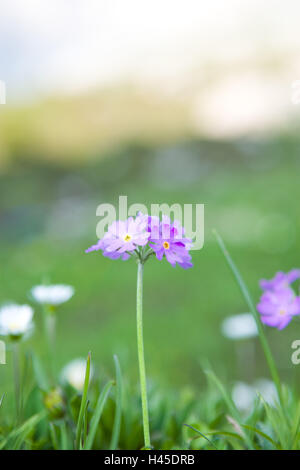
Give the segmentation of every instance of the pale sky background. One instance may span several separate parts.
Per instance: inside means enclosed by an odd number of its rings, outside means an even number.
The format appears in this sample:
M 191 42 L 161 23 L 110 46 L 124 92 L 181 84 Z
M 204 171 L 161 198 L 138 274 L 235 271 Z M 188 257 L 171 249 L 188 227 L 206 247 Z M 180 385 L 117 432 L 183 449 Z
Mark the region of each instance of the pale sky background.
M 1 0 L 0 11 L 0 78 L 6 81 L 12 95 L 52 91 L 56 89 L 74 91 L 98 84 L 121 80 L 125 77 L 139 77 L 143 80 L 179 76 L 196 63 L 227 60 L 236 57 L 251 57 L 262 50 L 292 52 L 300 49 L 300 34 L 299 30 L 300 4 L 299 0 L 270 0 L 266 2 L 258 0 L 42 0 Z
M 266 109 L 270 119 L 281 116 L 290 105 L 291 83 L 300 78 L 300 0 L 205 0 L 0 0 L 0 79 L 7 83 L 7 103 L 27 99 L 37 99 L 41 96 L 56 93 L 77 93 L 96 86 L 132 81 L 142 86 L 146 84 L 171 93 L 181 89 L 191 90 L 197 80 L 200 89 L 201 75 L 206 73 L 208 64 L 218 67 L 218 81 L 211 92 L 198 98 L 193 89 L 193 113 L 196 120 L 207 123 L 208 130 L 218 120 L 218 132 L 226 132 L 237 126 L 261 125 L 266 119 Z M 257 72 L 268 59 L 281 63 L 280 70 L 265 80 Z M 236 64 L 245 64 L 247 70 L 236 70 Z M 228 108 L 232 108 L 233 115 L 228 117 Z M 238 104 L 247 101 L 242 109 Z M 246 101 L 245 90 L 250 90 Z

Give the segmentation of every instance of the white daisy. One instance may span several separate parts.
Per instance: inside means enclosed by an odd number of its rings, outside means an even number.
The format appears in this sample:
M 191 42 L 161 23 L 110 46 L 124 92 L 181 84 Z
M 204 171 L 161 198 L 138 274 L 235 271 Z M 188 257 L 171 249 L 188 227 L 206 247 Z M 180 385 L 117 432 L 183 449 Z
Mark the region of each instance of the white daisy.
M 248 313 L 244 313 L 232 316 L 225 319 L 222 324 L 222 332 L 224 336 L 230 339 L 237 340 L 249 338 L 257 336 L 258 332 L 256 324 L 252 314 Z
M 74 294 L 74 289 L 72 286 L 59 284 L 57 285 L 39 285 L 32 288 L 31 294 L 35 301 L 39 303 L 48 305 L 55 306 L 59 305 L 69 300 Z
M 18 337 L 28 333 L 32 330 L 33 326 L 32 320 L 34 312 L 32 308 L 28 305 L 7 304 L 0 309 L 0 335 L 5 336 Z
M 63 369 L 61 375 L 62 382 L 67 383 L 77 390 L 82 392 L 84 385 L 85 376 L 86 368 L 86 360 L 82 358 L 78 358 L 80 359 L 75 359 L 66 365 Z M 94 369 L 91 363 L 90 372 L 90 382 L 94 374 Z

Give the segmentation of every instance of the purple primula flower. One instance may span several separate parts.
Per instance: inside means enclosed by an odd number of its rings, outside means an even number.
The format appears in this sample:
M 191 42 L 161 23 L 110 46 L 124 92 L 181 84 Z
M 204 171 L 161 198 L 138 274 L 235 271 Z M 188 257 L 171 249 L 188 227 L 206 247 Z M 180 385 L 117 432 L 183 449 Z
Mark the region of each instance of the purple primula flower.
M 192 245 L 192 241 L 184 237 L 183 233 L 183 229 L 176 220 L 173 224 L 168 217 L 164 216 L 161 223 L 157 217 L 151 219 L 149 222 L 151 229 L 151 233 L 149 241 L 149 245 L 154 252 L 158 260 L 162 260 L 164 255 L 169 263 L 173 266 L 177 264 L 186 270 L 194 265 L 191 262 L 191 256 L 188 252 Z
M 276 273 L 275 277 L 273 279 L 269 280 L 262 279 L 260 282 L 260 287 L 264 290 L 278 290 L 287 288 L 292 283 L 298 279 L 300 278 L 300 269 L 294 269 L 286 273 L 285 273 L 281 271 Z
M 277 290 L 264 292 L 257 307 L 258 312 L 261 314 L 261 321 L 265 324 L 269 326 L 278 328 L 280 330 L 286 327 L 293 317 L 300 314 L 300 297 L 297 297 L 291 288 Z
M 140 213 L 136 218 L 130 217 L 125 221 L 115 221 L 109 226 L 108 231 L 101 240 L 99 240 L 97 244 L 92 246 L 85 251 L 88 252 L 102 250 L 104 255 L 112 259 L 117 259 L 121 257 L 124 261 L 130 257 L 130 253 L 137 249 L 138 246 L 145 246 L 148 242 L 150 234 L 148 231 L 148 216 L 144 216 Z
M 161 222 L 158 217 L 146 215 L 139 213 L 135 218 L 130 217 L 125 221 L 115 221 L 108 229 L 103 238 L 86 250 L 86 253 L 94 251 L 102 250 L 104 256 L 114 259 L 120 258 L 124 260 L 128 259 L 132 255 L 136 256 L 143 264 L 154 253 L 159 261 L 165 256 L 168 262 L 173 266 L 177 264 L 183 268 L 187 269 L 193 266 L 189 252 L 192 246 L 192 241 L 184 236 L 184 229 L 178 221 L 171 222 L 169 217 L 163 216 Z

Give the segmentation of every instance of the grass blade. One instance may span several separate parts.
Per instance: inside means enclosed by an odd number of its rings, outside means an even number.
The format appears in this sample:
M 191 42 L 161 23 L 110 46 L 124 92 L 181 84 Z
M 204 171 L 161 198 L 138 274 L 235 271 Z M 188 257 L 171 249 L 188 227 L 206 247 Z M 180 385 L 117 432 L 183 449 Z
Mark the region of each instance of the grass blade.
M 61 434 L 60 438 L 61 446 L 61 450 L 68 450 L 68 436 L 66 427 L 66 423 L 63 419 L 60 425 L 60 430 Z
M 280 449 L 290 450 L 291 432 L 290 427 L 284 418 L 284 414 L 280 407 L 274 408 L 268 404 L 265 400 L 262 395 L 258 394 L 264 406 L 266 414 L 266 417 L 278 439 Z
M 205 373 L 212 383 L 214 383 L 217 387 L 221 393 L 230 413 L 239 424 L 240 424 L 240 416 L 238 411 L 232 399 L 221 382 L 216 376 L 213 371 L 209 370 L 205 370 Z
M 50 434 L 53 447 L 54 450 L 58 450 L 59 448 L 58 442 L 57 435 L 56 431 L 55 426 L 51 421 L 49 424 L 49 426 Z
M 205 372 L 208 377 L 217 387 L 221 393 L 230 413 L 234 419 L 238 424 L 241 428 L 242 425 L 240 415 L 231 397 L 223 385 L 213 372 L 209 370 L 205 371 Z M 250 438 L 247 433 L 243 432 L 242 431 L 243 437 L 247 445 L 250 449 L 254 449 Z
M 243 440 L 243 438 L 240 434 L 228 431 L 222 431 L 219 430 L 215 431 L 210 431 L 205 434 L 213 436 L 218 436 L 234 438 L 238 440 Z
M 112 435 L 110 446 L 110 450 L 116 450 L 118 446 L 121 425 L 122 405 L 123 390 L 122 383 L 122 379 L 121 370 L 118 358 L 115 354 L 114 358 L 116 373 L 116 406 L 115 417 Z
M 300 404 L 298 404 L 297 409 L 295 414 L 294 423 L 292 427 L 291 434 L 293 436 L 292 439 L 292 450 L 296 450 L 297 448 L 297 442 L 299 437 L 300 421 Z
M 41 390 L 46 391 L 49 389 L 50 385 L 44 370 L 41 363 L 39 359 L 33 351 L 31 354 L 31 356 L 33 369 L 35 378 L 38 386 Z
M 86 404 L 86 406 L 84 416 L 83 433 L 83 443 L 86 442 L 88 430 L 88 415 L 89 399 Z M 80 446 L 81 450 L 83 449 L 83 445 Z
M 80 448 L 82 429 L 86 407 L 87 401 L 87 397 L 89 385 L 90 373 L 91 357 L 91 353 L 89 352 L 87 359 L 85 378 L 81 403 L 78 419 L 77 423 L 76 436 L 75 445 L 75 449 L 79 450 Z
M 269 436 L 265 433 L 259 429 L 255 427 L 247 425 L 242 425 L 242 427 L 251 431 L 258 434 L 259 435 L 270 442 L 277 450 L 279 449 L 279 445 Z
M 199 430 L 188 424 L 185 424 L 183 425 L 193 430 L 194 431 L 202 437 L 213 447 L 218 450 L 218 449 L 213 442 L 209 439 L 202 433 Z
M 40 413 L 32 416 L 19 427 L 18 428 L 13 430 L 0 444 L 0 450 L 4 448 L 10 440 L 15 440 L 15 444 L 9 447 L 12 449 L 16 450 L 17 448 L 16 443 L 22 442 L 31 431 L 35 429 L 38 423 L 46 416 L 46 411 L 45 413 L 44 411 Z
M 247 304 L 255 320 L 257 327 L 261 343 L 270 372 L 274 383 L 276 387 L 279 399 L 282 407 L 283 407 L 283 400 L 281 384 L 277 369 L 267 340 L 258 314 L 255 306 L 249 292 L 243 279 L 231 257 L 222 239 L 218 233 L 214 229 L 213 232 L 217 240 L 219 246 L 234 276 L 237 282 Z
M 84 444 L 84 450 L 89 450 L 92 448 L 95 437 L 100 419 L 101 419 L 102 412 L 111 388 L 115 383 L 113 380 L 109 382 L 108 382 L 103 389 L 98 399 L 94 414 L 91 420 L 90 426 L 90 430 L 88 434 L 86 442 Z

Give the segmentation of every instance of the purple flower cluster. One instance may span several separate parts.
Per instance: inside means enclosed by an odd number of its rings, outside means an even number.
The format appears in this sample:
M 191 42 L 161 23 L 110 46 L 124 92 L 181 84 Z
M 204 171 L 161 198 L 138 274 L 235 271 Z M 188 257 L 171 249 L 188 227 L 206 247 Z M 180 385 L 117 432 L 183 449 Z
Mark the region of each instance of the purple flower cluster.
M 119 259 L 126 260 L 132 256 L 137 256 L 143 263 L 151 255 L 155 255 L 158 260 L 162 260 L 164 256 L 169 263 L 173 266 L 177 264 L 182 268 L 187 269 L 193 266 L 189 252 L 192 246 L 192 241 L 184 236 L 184 230 L 178 221 L 171 222 L 169 217 L 163 216 L 161 221 L 158 217 L 146 215 L 139 213 L 135 218 L 130 217 L 125 221 L 115 221 L 109 227 L 103 238 L 86 250 L 86 253 L 94 251 L 102 250 L 103 255 L 112 259 Z
M 295 315 L 300 315 L 300 297 L 296 295 L 291 286 L 293 282 L 300 278 L 300 269 L 295 269 L 287 273 L 278 272 L 272 280 L 261 280 L 260 285 L 264 292 L 257 307 L 258 312 L 261 314 L 261 321 L 269 326 L 278 328 L 280 330 L 286 327 Z
M 192 245 L 192 241 L 189 239 L 184 237 L 184 230 L 177 221 L 171 223 L 169 217 L 163 216 L 161 223 L 157 217 L 149 217 L 149 228 L 150 234 L 149 241 L 149 245 L 155 253 L 157 259 L 160 260 L 165 256 L 168 262 L 173 266 L 177 264 L 186 270 L 194 265 L 191 262 L 191 256 L 188 252 Z

